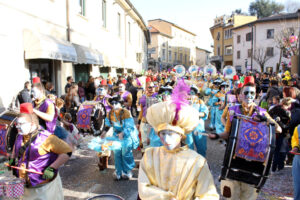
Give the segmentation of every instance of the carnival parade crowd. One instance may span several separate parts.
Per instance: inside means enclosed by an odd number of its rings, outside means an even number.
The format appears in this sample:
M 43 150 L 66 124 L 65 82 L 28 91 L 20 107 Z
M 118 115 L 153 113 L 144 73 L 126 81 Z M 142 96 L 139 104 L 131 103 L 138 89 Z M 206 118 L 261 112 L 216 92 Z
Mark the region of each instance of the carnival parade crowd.
M 219 74 L 211 64 L 206 70 L 176 68 L 156 73 L 150 69 L 143 75 L 131 74 L 122 74 L 116 78 L 90 77 L 87 83 L 80 82 L 75 83 L 72 77 L 68 77 L 64 95 L 57 97 L 51 83 L 45 83 L 38 77 L 33 78 L 32 82 L 26 82 L 23 90 L 18 93 L 18 113 L 15 126 L 18 132 L 11 151 L 7 154 L 8 160 L 8 167 L 17 178 L 25 180 L 25 189 L 22 199 L 63 199 L 62 186 L 58 168 L 74 157 L 73 152 L 87 133 L 95 136 L 89 143 L 90 150 L 98 153 L 99 171 L 106 170 L 112 152 L 114 156 L 115 171 L 111 177 L 117 181 L 123 179 L 131 179 L 133 175 L 132 170 L 136 165 L 133 154 L 135 149 L 142 152 L 143 157 L 139 164 L 138 185 L 138 199 L 147 200 L 165 199 L 172 200 L 203 199 L 217 199 L 221 197 L 234 200 L 255 200 L 269 175 L 282 171 L 286 165 L 292 165 L 294 199 L 300 199 L 300 149 L 298 132 L 300 128 L 300 78 L 296 75 L 291 76 L 289 70 L 272 74 L 255 72 L 248 72 L 244 74 L 238 74 L 231 69 Z M 221 194 L 218 193 L 206 159 L 207 139 L 218 140 L 226 146 L 221 174 Z

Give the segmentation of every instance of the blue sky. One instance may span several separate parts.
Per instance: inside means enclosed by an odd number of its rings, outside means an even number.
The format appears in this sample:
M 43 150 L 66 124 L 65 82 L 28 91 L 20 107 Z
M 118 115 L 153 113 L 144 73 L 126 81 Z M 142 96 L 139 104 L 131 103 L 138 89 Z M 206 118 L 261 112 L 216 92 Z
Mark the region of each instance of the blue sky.
M 255 0 L 226 0 L 228 1 L 220 0 L 130 0 L 134 6 L 142 16 L 146 24 L 149 19 L 155 19 L 160 18 L 174 23 L 198 35 L 198 42 L 197 46 L 210 50 L 213 42 L 209 29 L 213 24 L 213 20 L 216 16 L 220 16 L 224 14 L 230 14 L 236 9 L 242 9 L 243 12 L 248 12 L 249 3 Z M 280 2 L 284 4 L 285 0 L 276 0 L 276 2 Z

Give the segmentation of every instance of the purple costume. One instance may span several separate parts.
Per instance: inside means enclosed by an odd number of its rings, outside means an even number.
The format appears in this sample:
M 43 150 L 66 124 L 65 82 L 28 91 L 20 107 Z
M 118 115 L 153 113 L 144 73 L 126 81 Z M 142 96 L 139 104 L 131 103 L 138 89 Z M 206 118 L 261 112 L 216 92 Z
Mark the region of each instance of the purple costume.
M 106 110 L 106 113 L 109 113 L 111 109 L 110 105 L 108 104 L 107 99 L 111 98 L 111 96 L 109 95 L 105 95 L 104 98 L 100 99 L 99 95 L 96 99 L 96 101 L 100 101 L 104 106 Z
M 146 117 L 147 109 L 147 97 L 148 96 L 144 95 L 140 98 L 139 102 L 140 101 L 139 103 L 142 105 L 143 117 Z M 155 93 L 150 96 L 151 97 L 153 98 L 157 97 L 158 93 Z
M 54 109 L 55 110 L 55 114 L 53 120 L 50 122 L 44 120 L 39 117 L 39 121 L 41 126 L 42 126 L 51 133 L 54 133 L 56 125 L 56 123 L 58 116 L 57 111 L 58 110 Z M 45 100 L 40 106 L 38 109 L 40 111 L 44 113 L 46 113 L 49 106 L 49 104 L 53 104 L 54 105 L 52 101 L 49 99 L 45 99 Z M 55 106 L 54 107 L 55 109 Z
M 237 114 L 241 114 L 239 115 L 243 114 L 240 109 L 240 105 L 236 105 L 236 106 L 229 107 L 229 114 L 232 111 Z M 256 108 L 257 111 L 255 113 L 254 111 L 251 117 L 252 117 L 252 118 L 258 114 L 264 116 L 266 112 L 266 110 L 258 106 Z M 232 118 L 233 120 L 234 115 L 230 115 L 230 121 L 232 121 Z
M 38 172 L 42 172 L 49 166 L 57 159 L 58 155 L 51 152 L 47 153 L 43 155 L 40 155 L 38 151 L 39 147 L 46 141 L 46 139 L 53 134 L 45 130 L 40 130 L 35 140 L 31 143 L 31 147 L 30 151 L 29 160 L 30 161 L 28 167 L 29 170 L 34 170 Z M 42 179 L 42 175 L 37 174 L 33 173 L 28 173 L 28 175 L 30 182 L 31 186 L 36 186 L 40 184 L 46 180 Z M 15 143 L 15 155 L 17 155 L 18 156 L 20 148 L 21 148 L 23 140 L 23 136 L 22 135 L 18 135 L 18 136 Z M 29 146 L 27 147 L 24 159 L 22 162 L 22 158 L 19 159 L 18 164 L 19 168 L 23 163 L 26 167 L 28 160 L 27 154 Z M 19 176 L 19 173 L 16 174 Z

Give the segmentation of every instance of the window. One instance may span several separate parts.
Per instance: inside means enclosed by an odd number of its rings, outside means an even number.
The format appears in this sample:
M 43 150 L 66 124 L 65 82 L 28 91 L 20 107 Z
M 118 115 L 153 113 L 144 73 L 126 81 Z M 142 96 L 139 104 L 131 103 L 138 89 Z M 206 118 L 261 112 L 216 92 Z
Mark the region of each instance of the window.
M 181 52 L 180 54 L 180 62 L 182 62 L 183 58 L 183 54 Z
M 225 39 L 233 38 L 232 37 L 232 30 L 230 29 L 226 30 L 225 31 Z
M 267 32 L 267 39 L 273 39 L 274 37 L 274 29 L 268 29 Z
M 164 49 L 162 49 L 162 60 L 165 61 L 166 57 L 166 50 Z
M 118 30 L 118 35 L 120 38 L 121 34 L 121 15 L 119 12 L 118 14 L 117 18 L 118 16 L 117 21 L 117 25 L 118 27 L 117 26 Z
M 218 45 L 217 50 L 217 54 L 219 57 L 221 53 L 220 52 L 220 47 Z
M 169 51 L 169 58 L 168 56 L 169 61 L 172 61 L 172 51 Z
M 250 58 L 252 54 L 252 49 L 248 49 L 248 58 Z
M 246 34 L 246 41 L 251 41 L 252 39 L 252 33 L 250 32 Z
M 184 58 L 185 62 L 184 62 L 186 65 L 187 61 L 187 56 L 186 54 Z
M 272 47 L 268 47 L 267 49 L 267 53 L 266 51 L 268 57 L 273 57 L 274 55 L 274 48 Z
M 177 52 L 174 53 L 174 59 L 176 63 L 177 60 Z
M 237 51 L 237 59 L 240 59 L 240 51 Z
M 83 15 L 81 16 L 86 16 L 85 7 L 85 0 L 80 0 L 78 1 L 79 5 L 79 14 Z
M 132 23 L 128 22 L 128 41 L 131 42 L 131 24 Z
M 241 37 L 239 34 L 237 37 L 237 43 L 240 43 Z
M 106 10 L 106 0 L 102 0 L 102 26 L 106 28 L 107 24 L 106 23 L 107 19 L 106 18 L 107 15 Z
M 217 35 L 216 39 L 219 41 L 220 39 L 220 32 L 218 32 Z
M 225 55 L 231 55 L 232 53 L 232 46 L 225 46 Z

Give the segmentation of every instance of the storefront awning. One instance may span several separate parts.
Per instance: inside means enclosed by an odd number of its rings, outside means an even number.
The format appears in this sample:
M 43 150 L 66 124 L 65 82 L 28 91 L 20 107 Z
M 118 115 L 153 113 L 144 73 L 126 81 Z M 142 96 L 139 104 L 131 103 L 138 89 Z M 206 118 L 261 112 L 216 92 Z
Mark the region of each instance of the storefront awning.
M 81 45 L 75 44 L 72 45 L 76 48 L 75 49 L 77 54 L 77 63 L 84 64 L 90 64 L 99 65 L 103 65 L 103 57 L 101 53 L 96 50 L 92 49 L 89 48 Z
M 28 30 L 24 30 L 23 34 L 25 55 L 25 59 L 50 59 L 67 61 L 72 62 L 77 62 L 77 56 L 76 51 L 72 44 L 64 40 L 62 40 L 55 38 L 51 36 L 38 33 L 33 33 L 32 31 Z

